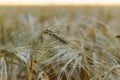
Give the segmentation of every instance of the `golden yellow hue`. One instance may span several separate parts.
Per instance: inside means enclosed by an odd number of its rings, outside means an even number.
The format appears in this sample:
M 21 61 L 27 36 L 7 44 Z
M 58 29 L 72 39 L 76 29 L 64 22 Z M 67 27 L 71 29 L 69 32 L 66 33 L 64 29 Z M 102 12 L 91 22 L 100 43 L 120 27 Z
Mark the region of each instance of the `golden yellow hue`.
M 0 79 L 3 80 L 60 80 L 120 80 L 120 23 L 120 6 L 106 6 L 108 5 L 101 6 L 95 5 L 97 6 L 89 5 L 91 6 L 86 5 L 78 6 L 54 5 L 45 5 L 43 6 L 38 4 L 33 6 L 29 5 L 7 5 L 5 6 L 0 6 Z
M 32 3 L 34 4 L 30 3 L 0 3 L 0 6 L 120 6 L 119 2 L 118 4 L 116 4 L 102 3 L 92 3 L 94 4 L 90 3 Z

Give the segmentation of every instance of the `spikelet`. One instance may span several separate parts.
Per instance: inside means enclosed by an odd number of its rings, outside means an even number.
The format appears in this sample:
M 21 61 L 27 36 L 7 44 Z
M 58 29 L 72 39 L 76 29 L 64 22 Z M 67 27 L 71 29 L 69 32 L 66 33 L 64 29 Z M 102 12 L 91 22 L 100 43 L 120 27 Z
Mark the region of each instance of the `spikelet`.
M 101 22 L 96 23 L 98 24 L 97 28 L 106 36 L 110 38 L 112 37 L 110 36 L 106 27 L 106 25 Z
M 44 33 L 47 34 L 56 40 L 64 44 L 65 44 L 69 43 L 61 37 L 55 34 L 53 31 L 49 30 L 45 30 Z

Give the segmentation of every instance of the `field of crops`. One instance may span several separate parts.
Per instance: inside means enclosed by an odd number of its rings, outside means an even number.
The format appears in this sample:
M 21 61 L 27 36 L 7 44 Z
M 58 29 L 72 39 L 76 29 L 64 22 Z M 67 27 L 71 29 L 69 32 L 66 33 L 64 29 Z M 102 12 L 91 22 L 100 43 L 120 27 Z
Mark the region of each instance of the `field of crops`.
M 0 9 L 0 80 L 120 80 L 120 6 L 111 6 L 107 7 L 103 6 L 33 6 L 35 7 L 29 6 L 25 7 L 1 6 Z

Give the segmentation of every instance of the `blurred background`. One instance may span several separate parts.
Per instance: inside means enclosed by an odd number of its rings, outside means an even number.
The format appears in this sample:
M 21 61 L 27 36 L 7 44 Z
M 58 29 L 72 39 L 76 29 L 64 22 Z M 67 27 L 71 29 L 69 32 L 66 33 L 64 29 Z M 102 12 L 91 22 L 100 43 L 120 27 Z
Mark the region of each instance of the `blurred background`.
M 50 3 L 51 2 L 47 0 L 43 1 L 37 1 L 39 3 L 31 4 L 35 2 L 30 1 L 29 4 L 24 4 L 23 2 L 19 3 L 19 0 L 11 2 L 7 0 L 4 0 L 0 7 L 0 80 L 119 80 L 120 78 L 120 20 L 120 6 L 117 4 L 109 4 L 114 2 L 112 1 L 104 0 L 103 2 L 99 0 L 93 1 L 95 0 L 91 0 L 90 3 L 87 1 L 77 1 L 79 0 L 73 1 L 74 0 L 65 1 L 61 0 L 61 1 L 54 0 Z M 11 3 L 4 3 L 7 1 Z M 114 0 L 115 3 L 118 2 Z M 27 3 L 28 1 L 24 1 Z

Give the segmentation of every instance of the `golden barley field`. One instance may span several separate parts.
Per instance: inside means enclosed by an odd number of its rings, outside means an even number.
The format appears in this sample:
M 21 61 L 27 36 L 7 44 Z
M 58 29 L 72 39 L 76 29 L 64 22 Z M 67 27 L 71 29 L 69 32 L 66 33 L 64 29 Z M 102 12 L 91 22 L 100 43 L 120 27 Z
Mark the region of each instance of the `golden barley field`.
M 120 78 L 120 6 L 0 6 L 0 80 L 119 80 Z

